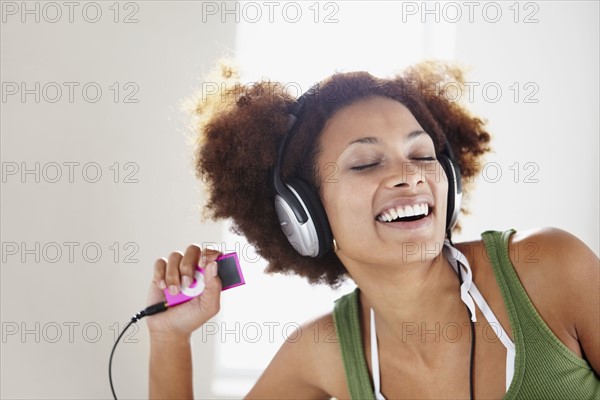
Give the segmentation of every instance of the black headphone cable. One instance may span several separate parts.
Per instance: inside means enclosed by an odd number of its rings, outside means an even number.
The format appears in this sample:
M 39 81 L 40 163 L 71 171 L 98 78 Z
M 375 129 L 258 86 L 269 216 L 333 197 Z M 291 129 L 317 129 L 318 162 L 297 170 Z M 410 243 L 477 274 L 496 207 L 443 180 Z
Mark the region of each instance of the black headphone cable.
M 114 344 L 110 356 L 108 369 L 110 386 L 112 394 L 114 399 L 117 400 L 117 397 L 114 388 L 112 377 L 112 361 L 115 350 L 117 345 L 121 339 L 124 334 L 128 329 L 131 325 L 137 322 L 144 317 L 162 312 L 167 310 L 169 306 L 166 302 L 161 302 L 150 306 L 140 311 L 134 315 L 119 335 Z
M 468 306 L 466 306 L 469 317 L 470 327 L 471 346 L 470 350 L 469 373 L 469 390 L 470 400 L 474 400 L 474 362 L 475 340 L 475 328 L 474 323 L 472 318 L 473 316 Z M 459 281 L 461 286 L 463 282 L 462 275 L 462 268 L 464 265 L 457 259 L 457 269 Z M 449 238 L 450 245 L 451 244 L 453 248 L 454 246 L 451 239 Z

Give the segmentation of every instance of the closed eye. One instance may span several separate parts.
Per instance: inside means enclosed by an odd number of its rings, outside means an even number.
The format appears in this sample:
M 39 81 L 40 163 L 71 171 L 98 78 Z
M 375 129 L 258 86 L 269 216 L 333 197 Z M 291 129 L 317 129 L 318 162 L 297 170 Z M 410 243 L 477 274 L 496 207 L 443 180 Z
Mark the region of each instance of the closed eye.
M 415 157 L 414 160 L 421 161 L 436 161 L 436 158 L 434 157 Z
M 354 171 L 362 171 L 376 166 L 380 163 L 377 162 L 376 163 L 372 163 L 368 164 L 360 165 L 349 168 Z

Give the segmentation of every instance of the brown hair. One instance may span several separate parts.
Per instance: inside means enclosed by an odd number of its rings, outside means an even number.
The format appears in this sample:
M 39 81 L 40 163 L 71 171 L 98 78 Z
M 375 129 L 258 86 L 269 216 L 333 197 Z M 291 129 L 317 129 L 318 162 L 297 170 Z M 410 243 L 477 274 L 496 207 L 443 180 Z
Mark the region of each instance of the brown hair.
M 279 225 L 274 208 L 274 200 L 270 185 L 270 172 L 276 161 L 278 144 L 287 133 L 289 111 L 297 102 L 283 83 L 267 81 L 246 85 L 237 82 L 237 75 L 230 67 L 222 65 L 218 92 L 208 96 L 202 92 L 195 105 L 195 111 L 198 118 L 198 146 L 196 152 L 196 174 L 207 184 L 208 200 L 205 208 L 211 218 L 232 218 L 234 232 L 243 235 L 269 263 L 267 272 L 294 273 L 307 278 L 311 283 L 324 283 L 335 286 L 343 280 L 347 271 L 332 251 L 320 259 L 300 256 L 288 242 Z M 423 128 L 432 137 L 437 153 L 447 139 L 462 173 L 464 194 L 468 194 L 468 181 L 480 171 L 479 159 L 489 148 L 490 137 L 485 128 L 485 122 L 469 113 L 456 99 L 457 90 L 464 90 L 464 79 L 461 69 L 439 62 L 430 61 L 416 65 L 389 79 L 376 78 L 365 72 L 337 73 L 319 83 L 316 88 L 316 95 L 308 96 L 294 129 L 298 129 L 288 148 L 285 158 L 284 178 L 297 177 L 305 179 L 318 194 L 320 186 L 315 168 L 319 147 L 318 138 L 327 120 L 339 109 L 365 97 L 382 96 L 397 100 L 408 108 Z

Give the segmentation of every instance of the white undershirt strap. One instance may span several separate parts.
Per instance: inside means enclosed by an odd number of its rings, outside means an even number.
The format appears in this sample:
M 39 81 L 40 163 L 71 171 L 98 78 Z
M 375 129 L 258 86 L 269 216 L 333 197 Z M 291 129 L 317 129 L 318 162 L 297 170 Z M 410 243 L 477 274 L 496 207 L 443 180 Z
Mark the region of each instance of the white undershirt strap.
M 375 317 L 374 311 L 371 307 L 370 312 L 370 333 L 371 341 L 370 339 L 371 355 L 371 362 L 373 382 L 374 388 L 374 392 L 376 400 L 385 400 L 385 397 L 381 394 L 380 377 L 379 365 L 378 350 L 378 342 L 376 334 L 376 330 Z
M 499 339 L 507 350 L 506 357 L 505 387 L 507 392 L 511 384 L 514 373 L 515 347 L 509 336 L 508 336 L 495 315 L 475 285 L 472 281 L 472 271 L 469 263 L 466 257 L 456 248 L 452 246 L 448 240 L 445 240 L 444 251 L 450 264 L 458 274 L 458 264 L 462 265 L 462 270 L 466 272 L 467 276 L 470 277 L 469 284 L 465 289 L 477 305 L 486 319 L 489 325 L 494 331 Z M 464 286 L 468 283 L 466 278 L 461 287 L 461 295 Z
M 515 347 L 514 344 L 501 325 L 493 312 L 477 288 L 472 279 L 472 271 L 467 259 L 460 251 L 451 245 L 449 241 L 445 241 L 444 252 L 450 264 L 458 274 L 459 263 L 461 265 L 464 279 L 461 285 L 461 299 L 471 311 L 472 321 L 476 322 L 475 304 L 477 305 L 487 321 L 489 326 L 493 329 L 496 335 L 507 350 L 506 357 L 506 375 L 505 386 L 507 392 L 514 376 Z M 381 386 L 380 369 L 378 353 L 378 344 L 376 330 L 375 314 L 373 308 L 370 311 L 370 331 L 371 363 L 375 398 L 378 400 L 386 400 L 381 391 Z

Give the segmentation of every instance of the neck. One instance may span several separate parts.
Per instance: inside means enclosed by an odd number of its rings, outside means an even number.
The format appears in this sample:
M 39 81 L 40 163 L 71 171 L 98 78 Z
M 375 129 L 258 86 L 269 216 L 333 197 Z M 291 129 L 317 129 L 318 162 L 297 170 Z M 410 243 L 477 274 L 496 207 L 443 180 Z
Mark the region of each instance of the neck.
M 459 280 L 454 270 L 449 264 L 442 251 L 432 261 L 425 263 L 406 264 L 401 266 L 389 266 L 378 268 L 371 268 L 355 269 L 360 272 L 352 275 L 361 290 L 361 302 L 363 314 L 367 320 L 371 308 L 375 311 L 378 332 L 387 332 L 408 342 L 412 339 L 421 340 L 423 331 L 432 332 L 439 327 L 449 323 L 461 323 L 467 320 L 464 304 L 460 298 Z M 415 335 L 416 330 L 419 334 Z

